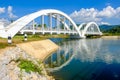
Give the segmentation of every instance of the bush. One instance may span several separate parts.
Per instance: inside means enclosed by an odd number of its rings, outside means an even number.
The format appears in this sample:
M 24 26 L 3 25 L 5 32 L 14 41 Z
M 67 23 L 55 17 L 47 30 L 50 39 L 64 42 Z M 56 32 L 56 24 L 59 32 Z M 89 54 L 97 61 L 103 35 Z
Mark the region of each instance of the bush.
M 35 64 L 31 61 L 24 59 L 18 59 L 17 62 L 20 62 L 18 65 L 19 68 L 22 69 L 23 69 L 27 72 L 32 72 L 30 71 L 34 72 L 38 72 L 40 75 L 42 70 L 41 67 Z

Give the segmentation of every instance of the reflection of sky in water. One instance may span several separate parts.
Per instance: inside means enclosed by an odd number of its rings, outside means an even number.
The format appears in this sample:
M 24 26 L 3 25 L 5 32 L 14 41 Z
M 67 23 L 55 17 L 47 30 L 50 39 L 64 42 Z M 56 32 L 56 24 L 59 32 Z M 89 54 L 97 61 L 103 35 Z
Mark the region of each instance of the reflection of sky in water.
M 118 80 L 120 79 L 119 75 L 120 77 L 120 40 L 112 40 L 94 39 L 81 39 L 79 40 L 73 40 L 64 42 L 60 45 L 60 49 L 54 54 L 50 57 L 48 59 L 46 63 L 50 63 L 51 62 L 52 67 L 55 67 L 53 68 L 49 68 L 49 69 L 56 78 L 62 78 L 57 80 Z M 53 65 L 54 63 L 54 66 Z
M 97 39 L 92 40 L 94 39 L 91 39 L 87 40 L 80 40 L 76 43 L 79 45 L 75 45 L 76 47 L 76 53 L 75 58 L 78 59 L 79 59 L 84 62 L 86 61 L 91 62 L 102 61 L 106 63 L 111 63 L 113 62 L 120 63 L 120 57 L 119 59 L 120 55 L 120 44 L 119 42 L 120 40 L 105 40 L 99 39 L 95 40 Z

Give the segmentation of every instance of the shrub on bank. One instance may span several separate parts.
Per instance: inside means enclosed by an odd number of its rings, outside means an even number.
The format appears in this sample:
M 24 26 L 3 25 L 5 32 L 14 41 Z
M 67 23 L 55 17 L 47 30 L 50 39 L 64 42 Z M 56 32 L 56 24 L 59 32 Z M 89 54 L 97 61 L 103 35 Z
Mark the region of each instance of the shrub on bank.
M 33 62 L 26 59 L 19 59 L 15 61 L 18 62 L 19 62 L 18 67 L 22 70 L 23 68 L 26 72 L 30 73 L 31 72 L 38 72 L 40 75 L 42 70 L 41 66 L 39 66 L 33 63 Z

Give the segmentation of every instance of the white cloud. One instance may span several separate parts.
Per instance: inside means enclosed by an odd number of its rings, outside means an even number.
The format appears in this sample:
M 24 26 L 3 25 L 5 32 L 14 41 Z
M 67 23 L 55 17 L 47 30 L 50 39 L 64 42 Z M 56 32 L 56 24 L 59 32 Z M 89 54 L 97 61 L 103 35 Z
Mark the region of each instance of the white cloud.
M 95 17 L 97 16 L 98 10 L 94 9 L 95 8 L 85 9 L 83 8 L 79 11 L 75 11 L 71 14 L 70 15 L 71 19 L 72 17 L 74 21 L 75 20 L 77 22 L 88 22 L 92 20 L 93 21 L 100 21 L 102 19 L 100 18 Z
M 0 14 L 5 12 L 5 7 L 0 7 Z
M 114 18 L 115 21 L 116 18 L 120 18 L 120 7 L 119 7 L 115 9 L 113 7 L 109 6 L 106 6 L 108 7 L 101 9 L 103 10 L 98 10 L 94 8 L 86 9 L 83 8 L 78 11 L 74 11 L 74 12 L 70 14 L 70 16 L 74 21 L 78 23 L 87 22 L 94 21 L 100 24 L 103 22 L 108 23 L 106 20 L 110 20 L 110 19 Z
M 120 18 L 120 8 L 119 6 L 116 10 L 116 17 L 119 18 Z
M 110 25 L 110 23 L 106 22 L 101 22 L 100 25 Z
M 8 6 L 8 14 L 10 18 L 16 18 L 17 16 L 13 14 L 13 10 L 12 6 Z
M 0 18 L 0 22 L 4 23 L 4 26 L 6 26 L 10 24 L 10 21 L 4 18 Z
M 110 6 L 109 6 L 105 8 L 97 14 L 99 15 L 97 16 L 104 17 L 108 17 L 108 18 L 112 17 L 116 14 L 116 10 Z

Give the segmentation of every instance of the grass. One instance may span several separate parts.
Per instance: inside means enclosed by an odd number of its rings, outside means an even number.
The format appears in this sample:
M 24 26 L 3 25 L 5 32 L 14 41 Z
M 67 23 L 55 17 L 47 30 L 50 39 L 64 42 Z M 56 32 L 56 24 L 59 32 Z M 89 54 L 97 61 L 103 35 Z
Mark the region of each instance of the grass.
M 103 33 L 103 36 L 120 36 L 120 33 Z
M 52 35 L 48 34 L 42 35 L 36 34 L 34 35 L 28 35 L 28 38 L 27 39 L 29 40 L 25 41 L 24 40 L 24 36 L 22 35 L 17 35 L 12 38 L 12 44 L 8 44 L 7 41 L 8 40 L 4 38 L 0 38 L 0 49 L 2 49 L 6 47 L 16 46 L 16 44 L 26 42 L 35 41 L 42 40 L 50 38 L 68 38 L 69 36 L 68 35 L 58 34 L 59 35 L 56 34 Z
M 31 72 L 39 72 L 37 73 L 41 74 L 42 68 L 39 66 L 33 63 L 33 62 L 26 59 L 19 59 L 15 61 L 18 62 L 19 62 L 18 67 L 22 70 L 23 68 L 26 72 L 30 73 Z
M 0 48 L 5 48 L 6 46 L 10 46 L 6 43 L 0 43 Z

